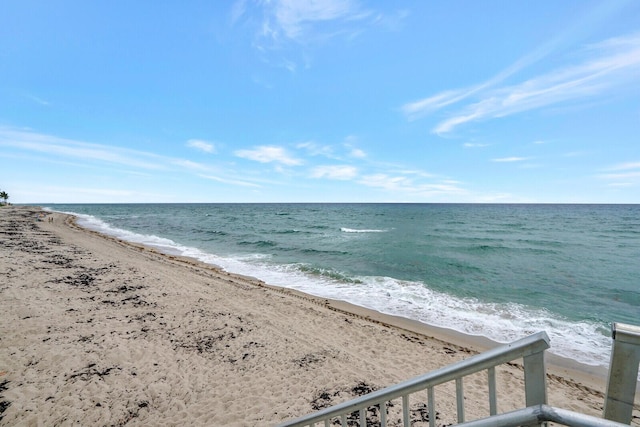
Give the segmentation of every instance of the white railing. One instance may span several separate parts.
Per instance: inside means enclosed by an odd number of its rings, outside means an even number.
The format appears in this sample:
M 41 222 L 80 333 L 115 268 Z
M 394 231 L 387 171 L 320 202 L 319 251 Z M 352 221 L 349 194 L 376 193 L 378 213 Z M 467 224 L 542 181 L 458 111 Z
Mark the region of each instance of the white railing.
M 612 330 L 613 344 L 608 377 L 607 390 L 604 405 L 604 418 L 627 424 L 631 422 L 637 385 L 640 360 L 640 327 L 626 324 L 614 323 Z
M 427 389 L 428 410 L 434 416 L 429 416 L 430 427 L 435 427 L 436 411 L 434 387 L 450 381 L 456 382 L 457 419 L 459 424 L 465 422 L 463 381 L 464 377 L 485 370 L 488 376 L 489 403 L 490 415 L 497 415 L 497 403 L 495 370 L 496 366 L 522 358 L 524 363 L 525 383 L 525 398 L 527 407 L 547 404 L 546 386 L 546 373 L 544 359 L 544 352 L 549 346 L 549 338 L 545 332 L 540 332 L 510 344 L 503 345 L 448 366 L 422 375 L 398 384 L 322 410 L 297 419 L 280 424 L 280 427 L 291 427 L 314 426 L 318 423 L 328 426 L 335 420 L 340 420 L 342 426 L 347 426 L 347 417 L 354 413 L 359 413 L 359 426 L 366 427 L 366 412 L 369 407 L 380 406 L 380 426 L 387 427 L 387 401 L 402 398 L 402 418 L 404 427 L 410 427 L 409 395 Z
M 563 409 L 552 407 L 545 405 L 538 405 L 517 410 L 462 424 L 458 424 L 458 427 L 506 427 L 538 425 L 548 422 L 553 422 L 557 424 L 574 427 L 628 427 L 628 424 L 624 424 Z
M 434 386 L 455 380 L 456 390 L 457 423 L 466 427 L 506 427 L 540 425 L 550 422 L 573 427 L 615 427 L 628 426 L 631 422 L 634 406 L 640 360 L 640 327 L 616 323 L 612 327 L 613 347 L 603 414 L 603 419 L 553 407 L 547 406 L 546 377 L 544 351 L 549 348 L 549 338 L 545 332 L 540 332 L 512 343 L 501 346 L 451 365 L 360 397 L 281 424 L 280 427 L 290 427 L 315 426 L 318 422 L 328 427 L 335 421 L 339 421 L 343 427 L 347 426 L 348 417 L 356 412 L 359 416 L 359 427 L 367 426 L 366 412 L 369 407 L 379 407 L 381 427 L 387 427 L 387 402 L 402 398 L 402 422 L 405 427 L 410 427 L 409 395 L 427 389 L 427 395 L 430 427 L 435 427 L 436 413 Z M 520 358 L 524 361 L 525 396 L 526 408 L 497 415 L 497 405 L 495 367 Z M 465 423 L 463 378 L 483 370 L 487 370 L 490 417 Z

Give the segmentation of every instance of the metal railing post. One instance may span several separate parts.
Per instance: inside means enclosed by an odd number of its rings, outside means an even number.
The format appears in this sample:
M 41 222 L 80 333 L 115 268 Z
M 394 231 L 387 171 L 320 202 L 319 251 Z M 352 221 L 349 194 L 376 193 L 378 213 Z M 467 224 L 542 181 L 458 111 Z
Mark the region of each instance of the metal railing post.
M 640 362 L 640 327 L 618 323 L 613 323 L 612 332 L 613 343 L 603 415 L 605 419 L 611 420 L 626 424 L 631 422 Z
M 528 407 L 547 403 L 546 374 L 546 369 L 545 365 L 544 352 L 541 351 L 524 357 L 523 360 L 524 364 L 525 394 L 526 406 Z

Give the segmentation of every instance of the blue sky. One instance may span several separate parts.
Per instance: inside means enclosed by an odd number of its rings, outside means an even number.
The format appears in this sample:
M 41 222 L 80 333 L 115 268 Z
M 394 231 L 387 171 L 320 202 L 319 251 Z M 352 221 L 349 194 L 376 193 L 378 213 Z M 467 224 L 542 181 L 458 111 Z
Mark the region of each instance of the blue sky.
M 640 203 L 640 2 L 634 0 L 580 1 L 348 1 L 326 0 L 109 2 L 4 0 L 0 8 L 0 186 L 14 203 L 119 202 L 473 202 Z

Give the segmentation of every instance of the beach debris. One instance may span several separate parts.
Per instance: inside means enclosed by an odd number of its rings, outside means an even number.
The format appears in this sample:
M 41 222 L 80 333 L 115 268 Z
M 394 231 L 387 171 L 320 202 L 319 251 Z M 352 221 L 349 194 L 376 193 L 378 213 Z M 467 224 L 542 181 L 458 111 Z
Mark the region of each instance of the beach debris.
M 56 265 L 58 266 L 70 268 L 73 267 L 72 263 L 73 259 L 64 255 L 57 253 L 52 255 L 47 259 L 43 260 L 43 262 Z
M 134 407 L 128 409 L 128 412 L 124 418 L 119 422 L 113 425 L 118 426 L 123 426 L 133 419 L 139 417 L 140 410 L 144 408 L 149 408 L 149 402 L 145 400 L 135 403 L 134 403 Z M 99 402 L 96 406 L 101 406 Z
M 101 379 L 105 376 L 109 375 L 113 370 L 121 370 L 121 367 L 111 367 L 100 370 L 96 368 L 97 364 L 95 363 L 91 363 L 82 370 L 71 375 L 67 379 L 67 381 L 77 378 L 81 380 L 86 381 L 90 380 L 93 376 L 97 376 Z
M 316 393 L 310 403 L 312 410 L 317 411 L 332 406 L 340 402 L 369 394 L 380 388 L 364 381 L 360 381 L 351 387 L 343 387 L 332 389 L 322 389 Z M 409 407 L 411 426 L 420 427 L 429 425 L 429 421 L 430 413 L 427 404 L 423 402 L 416 402 Z M 366 409 L 366 425 L 376 427 L 381 425 L 380 405 L 374 405 Z M 401 405 L 396 405 L 396 401 L 390 401 L 385 403 L 385 408 L 387 412 L 388 425 L 402 425 L 402 419 L 398 417 L 397 422 L 390 422 L 395 418 L 396 412 L 401 411 Z M 358 411 L 347 416 L 347 426 L 359 426 L 360 415 Z M 333 421 L 333 425 L 341 425 L 341 421 L 338 419 Z M 436 421 L 440 419 L 440 414 L 436 412 L 435 417 Z
M 4 412 L 11 404 L 10 402 L 3 399 L 4 396 L 1 394 L 8 389 L 9 380 L 3 380 L 0 384 L 0 421 L 2 421 Z
M 315 353 L 308 353 L 301 357 L 293 360 L 293 362 L 301 368 L 305 368 L 307 370 L 315 365 L 319 365 L 326 361 L 327 357 L 329 356 L 329 352 L 326 350 Z

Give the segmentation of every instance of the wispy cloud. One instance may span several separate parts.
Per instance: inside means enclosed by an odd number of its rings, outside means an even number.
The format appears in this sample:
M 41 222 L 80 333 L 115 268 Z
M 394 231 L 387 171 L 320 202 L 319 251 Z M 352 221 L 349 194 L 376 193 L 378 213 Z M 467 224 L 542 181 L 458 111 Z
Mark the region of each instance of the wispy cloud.
M 403 10 L 388 16 L 374 10 L 363 7 L 358 0 L 271 0 L 267 1 L 257 0 L 238 0 L 232 7 L 230 13 L 230 22 L 240 28 L 248 28 L 238 24 L 247 23 L 255 32 L 253 45 L 266 63 L 295 72 L 302 65 L 306 68 L 310 67 L 311 58 L 308 48 L 334 39 L 349 40 L 357 37 L 369 28 L 379 28 L 389 30 L 397 29 L 409 13 Z M 297 52 L 302 46 L 304 53 Z
M 277 163 L 288 166 L 294 166 L 303 164 L 302 160 L 291 156 L 283 147 L 273 146 L 260 146 L 250 150 L 237 150 L 233 153 L 238 157 L 243 158 L 263 163 Z
M 617 171 L 621 170 L 625 170 L 640 169 L 640 162 L 624 162 L 626 163 L 621 163 L 608 168 L 608 170 Z
M 307 142 L 297 143 L 296 148 L 305 150 L 310 156 L 320 156 L 330 158 L 336 158 L 338 157 L 334 154 L 334 150 L 332 146 L 319 144 L 313 141 L 305 141 Z
M 234 24 L 245 14 L 246 10 L 246 5 L 247 1 L 245 0 L 237 0 L 233 5 L 231 9 L 230 16 L 230 20 L 232 25 Z
M 458 102 L 466 98 L 479 91 L 481 87 L 465 89 L 450 90 L 416 101 L 410 102 L 402 106 L 401 109 L 408 118 L 409 120 L 413 120 L 450 105 Z
M 94 161 L 127 166 L 144 169 L 157 170 L 166 168 L 168 162 L 166 158 L 150 153 L 116 147 L 90 143 L 62 138 L 30 131 L 17 130 L 5 128 L 0 128 L 0 146 L 4 146 L 64 158 L 82 159 L 84 161 Z
M 26 97 L 31 100 L 42 106 L 47 106 L 47 107 L 51 105 L 52 104 L 48 101 L 36 96 L 27 94 Z
M 636 171 L 635 171 L 620 173 L 614 173 L 602 174 L 599 176 L 605 179 L 620 180 L 631 179 L 640 178 L 640 170 Z
M 279 46 L 286 41 L 291 41 L 302 44 L 333 37 L 340 34 L 352 34 L 360 31 L 357 24 L 367 20 L 374 21 L 374 18 L 380 20 L 380 16 L 373 16 L 373 12 L 365 9 L 355 0 L 320 0 L 306 1 L 292 0 L 252 1 L 240 0 L 235 2 L 231 9 L 230 16 L 232 25 L 244 19 L 257 23 L 257 48 L 262 49 L 267 49 Z
M 626 162 L 617 164 L 603 169 L 603 173 L 598 174 L 598 178 L 608 181 L 610 181 L 608 185 L 614 187 L 628 187 L 640 184 L 640 162 L 637 162 Z
M 214 153 L 216 152 L 216 148 L 214 144 L 210 142 L 198 139 L 191 139 L 187 141 L 187 146 L 205 152 L 210 153 Z
M 186 169 L 193 170 L 206 170 L 210 169 L 206 165 L 188 160 L 182 159 L 176 159 L 171 162 L 171 163 L 179 166 Z
M 490 146 L 490 144 L 478 143 L 465 143 L 462 145 L 466 148 L 481 148 Z
M 361 159 L 367 157 L 367 156 L 366 152 L 361 149 L 356 148 L 352 148 L 350 152 L 350 156 L 352 157 Z
M 573 158 L 576 157 L 580 157 L 588 155 L 589 153 L 588 151 L 580 150 L 579 151 L 575 151 L 567 152 L 563 154 L 563 157 Z
M 488 80 L 472 86 L 463 88 L 448 90 L 417 101 L 410 102 L 402 106 L 402 110 L 410 121 L 431 113 L 435 111 L 464 100 L 484 91 L 501 83 L 521 70 L 545 57 L 554 49 L 558 42 L 554 39 L 535 50 L 531 53 L 521 58 L 517 61 Z
M 606 96 L 631 83 L 639 84 L 640 66 L 640 32 L 625 36 L 611 39 L 584 48 L 579 54 L 584 58 L 581 63 L 566 66 L 529 79 L 518 84 L 500 87 L 498 84 L 543 54 L 543 52 L 514 65 L 487 82 L 465 89 L 449 90 L 422 100 L 406 104 L 401 108 L 410 120 L 431 112 L 460 102 L 468 98 L 473 100 L 452 113 L 449 118 L 437 124 L 433 131 L 438 134 L 448 133 L 464 123 L 492 119 L 562 103 L 598 96 Z
M 93 167 L 97 165 L 126 169 L 125 173 L 138 173 L 142 170 L 151 172 L 171 170 L 204 171 L 209 170 L 209 167 L 203 164 L 180 158 L 170 157 L 148 152 L 63 138 L 31 131 L 0 127 L 0 146 L 19 150 L 25 153 L 36 153 L 46 157 L 47 161 L 56 162 L 63 164 L 70 161 L 81 162 L 83 167 Z
M 367 157 L 367 153 L 363 150 L 357 147 L 359 140 L 358 136 L 352 135 L 348 135 L 344 140 L 343 145 L 349 152 L 348 156 L 352 158 L 363 159 Z
M 408 169 L 401 169 L 396 172 L 401 174 L 402 175 L 406 175 L 414 177 L 427 178 L 433 178 L 436 176 L 433 174 L 422 170 Z M 450 183 L 454 181 L 448 181 Z
M 228 184 L 247 187 L 259 188 L 263 187 L 260 185 L 255 183 L 233 179 L 223 178 L 218 176 L 203 174 L 200 175 L 200 177 L 218 182 Z
M 429 197 L 445 195 L 458 195 L 466 193 L 466 190 L 460 187 L 458 182 L 449 180 L 433 183 L 417 183 L 411 178 L 406 176 L 390 175 L 383 173 L 364 175 L 358 182 L 363 185 L 382 189 L 395 194 L 405 194 L 412 197 Z
M 317 166 L 311 170 L 311 178 L 324 178 L 338 180 L 350 180 L 356 177 L 358 173 L 358 169 L 356 167 L 348 165 L 326 165 L 322 166 Z
M 337 20 L 342 21 L 350 21 L 359 20 L 365 18 L 369 13 L 362 10 L 356 2 L 348 0 L 318 0 L 309 2 L 296 0 L 280 0 L 273 3 L 274 7 L 272 11 L 275 24 L 276 31 L 281 31 L 283 35 L 290 39 L 299 40 L 310 30 L 310 26 L 318 23 Z
M 503 158 L 496 158 L 490 160 L 493 162 L 519 162 L 528 160 L 530 158 L 524 157 L 507 157 Z

